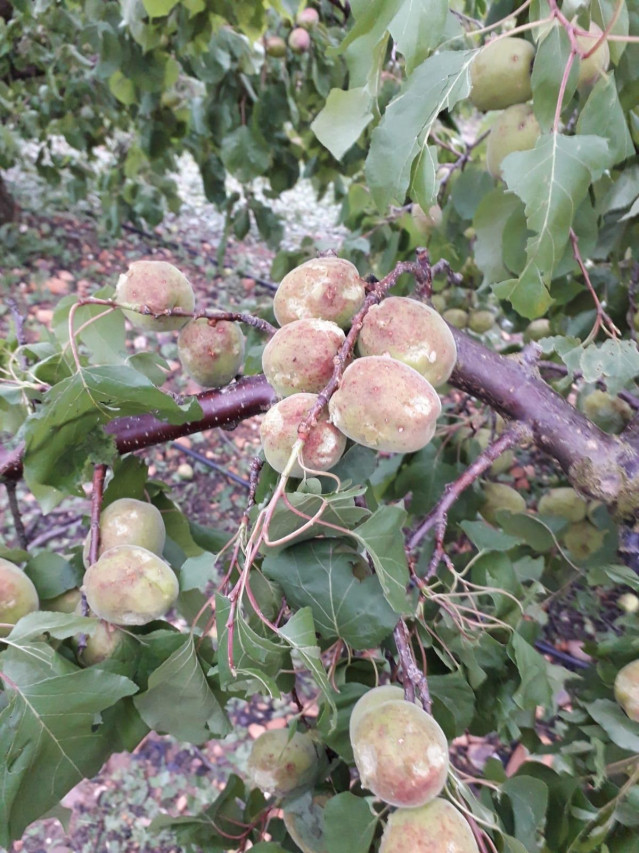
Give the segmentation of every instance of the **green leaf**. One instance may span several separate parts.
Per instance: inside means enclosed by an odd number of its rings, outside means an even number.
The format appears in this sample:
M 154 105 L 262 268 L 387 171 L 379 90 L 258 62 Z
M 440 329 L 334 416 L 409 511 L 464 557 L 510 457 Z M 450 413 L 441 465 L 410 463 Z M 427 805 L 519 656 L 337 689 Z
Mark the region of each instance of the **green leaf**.
M 109 79 L 109 88 L 116 99 L 125 106 L 129 106 L 137 102 L 137 98 L 136 90 L 133 81 L 124 76 L 120 70 L 116 70 Z
M 555 695 L 568 673 L 562 668 L 548 663 L 543 656 L 517 633 L 513 633 L 509 646 L 509 654 L 516 664 L 521 681 L 520 685 L 513 697 L 517 705 L 524 710 L 534 710 L 538 705 L 547 708 L 555 707 Z
M 439 44 L 446 23 L 448 11 L 448 0 L 404 0 L 398 12 L 389 25 L 389 31 L 396 44 L 398 49 L 405 57 L 407 74 L 411 74 L 417 65 L 426 59 L 431 50 Z
M 614 73 L 609 72 L 599 78 L 589 96 L 577 122 L 577 133 L 585 135 L 591 134 L 602 136 L 608 141 L 611 164 L 615 164 L 634 155 L 634 147 L 625 117 L 619 99 Z
M 608 393 L 615 394 L 639 374 L 639 351 L 635 343 L 630 340 L 609 339 L 600 345 L 590 345 L 584 349 L 580 359 L 580 366 L 586 382 L 595 382 L 605 378 Z
M 73 566 L 61 556 L 52 552 L 43 552 L 31 557 L 25 567 L 25 572 L 37 588 L 40 600 L 44 600 L 53 598 L 72 588 L 79 586 L 82 580 L 82 573 L 78 568 Z
M 336 716 L 336 708 L 331 688 L 322 662 L 320 648 L 316 645 L 315 630 L 311 608 L 307 607 L 299 610 L 291 616 L 287 623 L 278 630 L 278 634 L 291 648 L 295 656 L 299 658 L 310 671 L 315 682 L 321 691 L 331 709 L 332 713 Z
M 193 636 L 188 635 L 183 638 L 182 646 L 170 655 L 149 677 L 147 690 L 134 698 L 135 707 L 146 724 L 157 732 L 170 734 L 179 740 L 189 741 L 198 744 L 229 733 L 231 727 L 223 710 L 209 686 L 197 656 Z
M 366 800 L 347 791 L 329 799 L 324 809 L 324 819 L 326 843 L 327 849 L 334 853 L 367 853 L 370 847 L 378 821 L 378 816 L 374 813 Z
M 366 163 L 366 174 L 373 198 L 380 212 L 385 213 L 392 202 L 403 204 L 408 189 L 412 163 L 419 154 L 434 122 L 441 111 L 452 107 L 460 100 L 467 97 L 470 91 L 469 69 L 476 51 L 458 51 L 437 53 L 418 66 L 407 81 L 399 95 L 390 103 L 378 127 L 373 131 L 371 144 Z
M 271 149 L 262 134 L 247 125 L 242 125 L 224 137 L 221 148 L 221 159 L 227 169 L 242 183 L 248 182 L 255 178 L 265 175 L 271 162 Z
M 500 788 L 510 799 L 512 806 L 516 838 L 521 841 L 527 851 L 534 851 L 539 849 L 544 827 L 548 802 L 548 789 L 545 783 L 534 777 L 519 775 L 506 780 Z
M 612 742 L 623 749 L 635 753 L 639 752 L 639 730 L 636 722 L 630 720 L 617 704 L 617 703 L 607 699 L 598 699 L 591 703 L 585 704 L 586 709 L 590 715 L 601 727 L 606 733 Z
M 369 92 L 364 86 L 345 91 L 338 89 L 332 89 L 323 108 L 312 123 L 311 128 L 319 140 L 331 153 L 338 161 L 357 140 L 363 131 L 373 118 L 373 101 Z
M 490 284 L 504 280 L 512 270 L 508 269 L 504 262 L 502 247 L 506 227 L 517 211 L 523 213 L 523 205 L 520 199 L 512 193 L 507 193 L 501 186 L 487 193 L 479 203 L 475 212 L 473 224 L 476 231 L 475 254 L 475 260 L 484 277 L 484 282 Z
M 105 715 L 106 710 L 137 691 L 137 686 L 127 678 L 96 668 L 82 670 L 65 660 L 44 643 L 35 643 L 23 648 L 12 647 L 0 655 L 0 679 L 4 684 L 4 705 L 0 711 L 0 753 L 4 757 L 0 767 L 0 844 L 4 846 L 21 837 L 26 826 L 56 804 L 70 789 L 84 778 L 95 774 L 112 751 L 134 748 L 146 731 L 130 719 L 130 713 L 123 708 L 108 719 Z
M 533 93 L 533 109 L 543 131 L 549 131 L 552 127 L 564 72 L 571 50 L 570 40 L 566 31 L 562 26 L 552 26 L 538 46 L 535 56 L 531 81 Z M 565 88 L 562 105 L 562 109 L 570 100 L 576 89 L 580 66 L 576 60 L 572 66 Z
M 513 536 L 489 525 L 482 521 L 463 521 L 460 525 L 468 537 L 479 550 L 507 551 L 523 542 L 519 537 Z
M 179 0 L 142 0 L 145 9 L 150 18 L 164 16 L 170 13 L 173 8 L 181 1 Z
M 406 519 L 406 512 L 400 506 L 382 506 L 370 518 L 350 533 L 365 547 L 373 562 L 375 569 L 389 604 L 399 614 L 413 613 L 414 608 L 410 602 L 406 591 L 409 580 L 409 572 L 402 531 L 402 527 Z
M 9 643 L 20 645 L 39 640 L 45 632 L 55 639 L 64 639 L 80 633 L 92 635 L 98 624 L 98 620 L 93 617 L 86 617 L 72 614 L 44 611 L 35 611 L 21 618 L 11 631 L 7 639 Z
M 474 692 L 460 671 L 444 675 L 428 675 L 428 682 L 429 689 L 433 703 L 433 714 L 444 730 L 449 740 L 462 735 L 469 727 L 473 718 L 475 710 L 475 697 Z
M 358 579 L 352 571 L 362 557 L 344 546 L 340 540 L 318 539 L 288 548 L 280 554 L 266 557 L 263 564 L 263 572 L 281 585 L 289 605 L 299 608 L 310 605 L 317 632 L 326 639 L 340 638 L 356 649 L 365 649 L 377 646 L 393 630 L 398 616 L 386 601 L 378 578 L 372 575 Z

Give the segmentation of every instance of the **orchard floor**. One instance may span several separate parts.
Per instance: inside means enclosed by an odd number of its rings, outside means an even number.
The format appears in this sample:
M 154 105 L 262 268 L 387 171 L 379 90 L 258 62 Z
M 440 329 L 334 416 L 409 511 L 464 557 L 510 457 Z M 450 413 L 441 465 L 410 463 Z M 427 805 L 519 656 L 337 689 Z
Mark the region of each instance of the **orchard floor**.
M 33 336 L 38 325 L 49 326 L 57 300 L 69 294 L 88 294 L 105 284 L 114 284 L 131 261 L 146 256 L 170 261 L 184 271 L 194 285 L 200 306 L 254 312 L 268 307 L 272 292 L 255 278 L 268 281 L 272 254 L 253 233 L 241 242 L 230 242 L 221 270 L 214 261 L 223 219 L 203 198 L 194 170 L 186 163 L 182 179 L 191 203 L 151 234 L 127 229 L 119 239 L 110 238 L 100 231 L 88 209 L 74 216 L 53 207 L 45 217 L 34 211 L 46 209 L 39 199 L 40 186 L 30 173 L 12 175 L 13 187 L 24 207 L 20 231 L 5 242 L 0 264 L 0 334 L 6 334 L 13 313 L 23 319 L 26 340 Z M 167 737 L 149 736 L 132 755 L 113 755 L 97 777 L 79 784 L 63 801 L 69 819 L 65 830 L 57 819 L 37 820 L 13 846 L 11 853 L 182 853 L 166 831 L 159 835 L 148 830 L 153 817 L 164 812 L 177 816 L 193 813 L 210 803 L 230 772 L 243 772 L 250 742 L 266 727 L 282 727 L 291 709 L 284 703 L 271 705 L 258 698 L 248 705 L 240 703 L 230 709 L 235 731 L 224 742 L 211 742 L 200 750 Z M 245 487 L 226 474 L 245 480 L 258 442 L 259 419 L 250 419 L 231 432 L 216 430 L 181 440 L 181 445 L 158 446 L 142 452 L 152 476 L 165 482 L 184 513 L 204 525 L 233 530 L 245 501 Z M 88 500 L 68 500 L 44 518 L 23 483 L 18 485 L 18 498 L 31 547 L 47 547 L 62 552 L 81 541 L 87 532 Z M 294 248 L 307 233 L 324 247 L 337 249 L 343 233 L 334 226 L 335 206 L 315 202 L 311 187 L 303 183 L 277 204 L 286 219 L 285 246 Z M 589 626 L 568 596 L 558 602 L 552 613 L 553 641 L 570 654 L 578 655 Z M 181 376 L 174 334 L 164 334 L 151 341 L 140 335 L 132 343 L 139 351 L 157 343 L 170 368 L 166 387 L 181 394 L 200 390 Z M 494 749 L 489 739 L 471 739 L 457 744 L 459 759 L 478 769 Z M 0 544 L 16 547 L 15 532 L 4 489 L 0 489 Z M 511 473 L 522 489 L 535 467 L 548 466 L 548 460 L 523 456 Z M 602 601 L 599 618 L 611 625 L 618 613 L 614 603 Z M 503 760 L 521 761 L 524 756 L 515 752 Z M 202 455 L 208 464 L 194 460 L 188 450 Z

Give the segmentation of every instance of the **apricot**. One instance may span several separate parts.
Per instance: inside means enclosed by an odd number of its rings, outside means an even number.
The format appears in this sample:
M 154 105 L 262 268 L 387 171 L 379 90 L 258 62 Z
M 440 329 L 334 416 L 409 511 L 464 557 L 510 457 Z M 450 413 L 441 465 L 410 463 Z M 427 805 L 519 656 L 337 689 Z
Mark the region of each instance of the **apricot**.
M 358 339 L 358 350 L 362 356 L 375 356 L 388 355 L 408 365 L 420 373 L 435 387 L 447 381 L 455 365 L 457 358 L 456 344 L 451 330 L 436 310 L 423 303 L 404 297 L 388 297 L 379 304 L 372 306 L 366 315 Z
M 541 132 L 540 127 L 531 107 L 525 104 L 518 104 L 505 109 L 492 127 L 487 140 L 486 156 L 487 168 L 493 177 L 498 178 L 502 176 L 501 165 L 506 156 L 514 152 L 533 149 Z
M 639 658 L 623 667 L 617 674 L 614 683 L 614 693 L 616 701 L 632 721 L 639 722 Z
M 572 487 L 560 487 L 551 489 L 542 496 L 538 503 L 538 511 L 541 515 L 558 516 L 572 522 L 579 522 L 585 519 L 587 511 L 587 503 Z
M 538 341 L 545 337 L 549 336 L 551 333 L 550 321 L 544 317 L 530 322 L 523 333 L 523 338 L 525 342 Z
M 362 784 L 385 802 L 393 805 L 413 808 L 425 804 L 440 793 L 446 781 L 449 763 L 449 755 L 446 737 L 437 722 L 421 708 L 402 699 L 389 699 L 362 713 L 351 732 L 351 744 Z
M 166 530 L 160 511 L 151 503 L 131 498 L 122 498 L 114 501 L 103 510 L 100 516 L 100 543 L 98 555 L 118 545 L 132 545 L 139 546 L 161 556 L 165 544 Z M 89 564 L 89 552 L 90 534 L 85 541 L 83 557 L 86 568 Z
M 124 544 L 112 548 L 104 552 L 95 564 L 88 568 L 84 577 L 83 589 L 90 607 L 98 617 L 116 625 L 144 625 L 164 615 L 176 601 L 179 591 L 178 581 L 170 566 L 152 552 L 142 547 Z
M 586 559 L 602 547 L 605 536 L 604 531 L 600 530 L 588 521 L 584 520 L 570 524 L 563 534 L 563 542 L 576 560 L 581 561 Z
M 442 316 L 445 321 L 452 326 L 459 329 L 463 329 L 467 327 L 469 318 L 468 312 L 462 309 L 456 308 L 450 308 L 443 312 Z
M 268 56 L 277 58 L 281 58 L 285 56 L 287 51 L 286 43 L 284 39 L 278 36 L 270 36 L 265 39 L 265 51 Z
M 468 323 L 468 327 L 477 334 L 482 334 L 490 330 L 495 325 L 495 316 L 492 311 L 485 309 L 481 309 L 470 312 Z
M 365 296 L 365 286 L 355 266 L 345 259 L 330 256 L 310 260 L 290 271 L 282 280 L 274 296 L 273 307 L 276 319 L 281 326 L 299 319 L 316 318 L 332 321 L 344 329 L 349 326 L 353 317 L 363 304 Z
M 387 356 L 368 356 L 357 359 L 345 369 L 340 386 L 328 403 L 332 422 L 345 435 L 360 444 L 380 451 L 409 453 L 421 449 L 432 439 L 441 409 L 441 401 L 432 385 L 417 371 L 403 363 Z
M 91 635 L 87 635 L 85 648 L 78 652 L 78 660 L 84 666 L 91 666 L 103 662 L 113 656 L 122 643 L 126 639 L 126 634 L 118 628 L 104 621 L 100 621 L 95 631 Z
M 607 40 L 604 40 L 594 52 L 586 58 L 580 58 L 577 88 L 584 89 L 592 87 L 604 71 L 608 68 L 610 60 L 610 52 Z M 596 38 L 589 37 L 584 35 L 576 37 L 576 42 L 579 49 L 585 53 L 592 49 L 603 30 L 594 22 L 589 25 L 589 30 Z
M 299 12 L 296 19 L 297 25 L 305 29 L 314 29 L 319 22 L 319 14 L 315 8 L 307 7 Z
M 532 96 L 531 78 L 533 57 L 535 53 L 533 45 L 524 39 L 515 37 L 508 37 L 489 42 L 480 51 L 470 67 L 471 87 L 470 100 L 480 111 L 497 110 L 529 100 Z
M 279 396 L 283 397 L 300 392 L 319 393 L 331 378 L 335 365 L 335 357 L 345 339 L 344 331 L 333 322 L 314 318 L 309 318 L 292 322 L 280 328 L 267 344 L 262 354 L 262 367 L 267 380 Z
M 446 800 L 438 797 L 420 808 L 401 808 L 391 814 L 385 827 L 378 853 L 445 853 L 479 853 L 479 848 L 469 825 L 462 813 Z
M 176 309 L 189 313 L 194 311 L 195 299 L 193 289 L 186 277 L 172 264 L 162 261 L 143 260 L 131 263 L 126 273 L 121 275 L 116 285 L 115 300 L 125 308 L 133 309 L 124 312 L 135 329 L 157 331 L 178 330 L 188 322 L 189 317 L 165 315 L 165 312 Z M 151 313 L 138 313 L 141 309 Z
M 203 318 L 199 318 L 186 324 L 181 330 L 178 337 L 178 356 L 185 370 L 196 382 L 204 387 L 213 388 L 223 387 L 233 380 L 242 367 L 245 350 L 245 338 L 237 323 L 226 321 L 214 321 Z
M 488 482 L 483 485 L 483 490 L 485 501 L 480 509 L 480 513 L 490 524 L 497 524 L 497 512 L 500 510 L 507 510 L 513 513 L 518 513 L 523 512 L 526 508 L 526 504 L 522 495 L 513 488 L 505 484 L 499 483 Z
M 350 738 L 353 739 L 353 734 L 355 729 L 359 724 L 363 716 L 371 710 L 383 703 L 390 700 L 404 700 L 404 692 L 403 688 L 396 685 L 381 685 L 368 691 L 360 697 L 353 707 L 350 718 L 349 727 Z
M 39 606 L 38 593 L 32 581 L 18 566 L 6 559 L 0 557 L 0 623 L 6 623 L 10 626 L 14 625 L 24 616 L 37 610 Z M 0 626 L 0 637 L 7 637 L 12 628 Z
M 51 599 L 44 600 L 40 602 L 40 609 L 44 611 L 67 613 L 73 613 L 81 600 L 81 591 L 77 588 L 72 588 L 57 596 Z
M 319 756 L 310 734 L 298 732 L 291 734 L 288 729 L 271 729 L 261 734 L 253 743 L 248 760 L 247 771 L 252 784 L 264 792 L 277 797 L 283 797 L 314 783 L 319 767 Z
M 581 408 L 585 415 L 602 430 L 611 433 L 620 433 L 631 419 L 634 411 L 625 401 L 602 390 L 596 389 L 583 397 L 581 401 Z
M 294 53 L 303 53 L 309 50 L 311 43 L 311 39 L 307 30 L 302 27 L 296 27 L 290 32 L 288 39 L 288 45 Z
M 272 406 L 263 419 L 260 430 L 261 439 L 265 456 L 269 464 L 279 473 L 283 473 L 288 463 L 294 445 L 298 438 L 298 428 L 317 399 L 317 395 L 309 393 L 298 393 L 287 397 Z M 311 429 L 300 456 L 304 466 L 312 470 L 325 471 L 333 467 L 340 459 L 345 449 L 346 440 L 339 430 L 329 422 L 326 412 L 322 412 L 315 426 Z M 289 473 L 294 477 L 302 477 L 305 473 L 299 462 L 295 462 Z

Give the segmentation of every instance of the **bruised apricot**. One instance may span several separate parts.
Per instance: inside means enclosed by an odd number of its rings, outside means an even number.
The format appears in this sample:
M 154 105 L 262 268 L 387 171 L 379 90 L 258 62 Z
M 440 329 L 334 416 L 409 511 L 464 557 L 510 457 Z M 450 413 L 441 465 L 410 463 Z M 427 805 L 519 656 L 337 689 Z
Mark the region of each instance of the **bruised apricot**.
M 29 613 L 38 610 L 39 602 L 37 591 L 32 581 L 19 567 L 6 559 L 0 557 L 0 623 L 5 623 L 12 627 L 0 627 L 0 637 L 6 637 L 10 632 L 12 628 L 21 618 Z
M 131 545 L 120 545 L 105 551 L 95 563 L 87 569 L 84 577 L 83 588 L 90 608 L 98 617 L 116 625 L 144 625 L 164 615 L 176 601 L 179 590 L 177 579 L 170 566 L 155 554 L 142 547 Z
M 491 41 L 482 48 L 472 63 L 470 71 L 471 79 L 470 101 L 481 111 L 496 110 L 529 100 L 532 96 L 531 76 L 532 72 L 532 63 L 535 52 L 533 45 L 524 39 L 515 37 L 507 37 Z
M 126 273 L 121 275 L 116 285 L 115 300 L 124 308 L 132 309 L 124 312 L 134 328 L 142 330 L 167 331 L 179 329 L 188 322 L 189 317 L 165 314 L 174 309 L 188 313 L 193 312 L 195 303 L 194 291 L 187 278 L 174 265 L 163 261 L 143 260 L 131 263 Z
M 358 339 L 358 350 L 364 356 L 389 355 L 413 368 L 421 374 L 435 387 L 447 381 L 455 365 L 457 358 L 456 344 L 451 330 L 436 310 L 413 299 L 402 297 L 388 297 L 379 304 L 372 306 L 366 315 Z
M 309 318 L 292 322 L 280 328 L 267 344 L 262 354 L 262 367 L 267 380 L 279 396 L 283 397 L 300 392 L 319 393 L 331 378 L 335 365 L 335 357 L 345 339 L 344 331 L 333 322 L 314 318 Z
M 365 297 L 365 287 L 355 266 L 345 259 L 330 256 L 310 260 L 290 271 L 282 280 L 274 297 L 273 307 L 276 319 L 281 326 L 299 319 L 316 318 L 332 321 L 342 328 L 347 328 L 356 312 L 361 308 Z
M 396 806 L 415 807 L 425 804 L 440 793 L 446 781 L 449 763 L 449 753 L 446 738 L 439 724 L 420 707 L 402 699 L 390 699 L 363 713 L 351 730 L 351 741 L 355 762 L 363 785 L 385 802 Z
M 439 396 L 430 383 L 417 371 L 403 363 L 387 356 L 368 356 L 356 359 L 345 369 L 340 386 L 329 402 L 330 419 L 343 434 L 360 444 L 380 451 L 409 453 L 421 449 L 432 439 L 441 407 Z
M 479 848 L 469 825 L 462 813 L 446 800 L 438 797 L 420 808 L 400 808 L 391 814 L 385 827 L 378 853 L 450 853 L 479 853 Z
M 248 774 L 252 784 L 266 793 L 279 797 L 285 796 L 313 783 L 317 774 L 319 764 L 318 753 L 310 734 L 298 732 L 292 734 L 286 729 L 272 729 L 263 733 L 253 742 L 247 765 Z
M 260 431 L 264 454 L 269 464 L 279 473 L 283 473 L 288 464 L 294 445 L 298 438 L 298 428 L 317 399 L 317 395 L 309 393 L 298 393 L 287 397 L 274 405 L 264 416 Z M 337 463 L 343 454 L 346 444 L 346 440 L 339 430 L 329 422 L 326 413 L 322 411 L 316 424 L 311 429 L 300 455 L 304 467 L 318 471 L 327 471 Z M 297 460 L 288 472 L 294 477 L 302 477 L 305 472 Z
M 215 321 L 202 317 L 187 323 L 181 330 L 178 337 L 178 356 L 187 374 L 203 387 L 214 388 L 226 386 L 237 375 L 243 364 L 245 348 L 245 338 L 237 323 L 221 320 Z

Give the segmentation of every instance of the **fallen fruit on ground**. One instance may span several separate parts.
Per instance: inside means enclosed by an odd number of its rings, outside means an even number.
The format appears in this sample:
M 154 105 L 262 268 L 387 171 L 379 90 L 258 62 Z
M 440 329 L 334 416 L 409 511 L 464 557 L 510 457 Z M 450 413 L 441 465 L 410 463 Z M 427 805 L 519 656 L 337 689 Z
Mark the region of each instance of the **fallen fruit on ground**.
M 326 385 L 333 373 L 335 365 L 335 358 L 345 339 L 344 331 L 333 322 L 314 318 L 309 318 L 289 323 L 280 328 L 265 346 L 262 356 L 262 368 L 267 380 L 279 396 L 283 397 L 300 392 L 319 393 Z
M 379 304 L 372 306 L 366 315 L 358 339 L 358 350 L 362 356 L 377 356 L 388 355 L 410 366 L 426 378 L 435 388 L 448 380 L 457 360 L 456 344 L 450 328 L 434 308 L 407 297 L 388 297 Z
M 0 627 L 0 637 L 5 637 L 11 632 L 12 628 L 21 618 L 29 613 L 38 610 L 39 602 L 37 591 L 32 581 L 18 566 L 6 559 L 0 557 L 0 623 L 7 623 L 9 627 Z
M 265 792 L 277 797 L 283 797 L 306 786 L 311 785 L 315 780 L 319 764 L 318 752 L 310 735 L 306 733 L 296 732 L 292 736 L 288 728 L 264 731 L 252 744 L 247 766 L 248 775 L 253 785 Z
M 283 473 L 288 464 L 291 453 L 298 438 L 298 428 L 317 399 L 317 395 L 308 393 L 299 393 L 287 397 L 274 405 L 265 415 L 261 424 L 260 433 L 264 454 L 269 464 L 279 473 Z M 328 471 L 339 461 L 346 447 L 345 436 L 330 422 L 324 410 L 320 415 L 316 424 L 311 429 L 300 455 L 301 461 L 305 468 L 318 471 Z M 304 470 L 297 460 L 290 469 L 289 474 L 294 477 L 303 477 Z
M 194 311 L 195 301 L 193 289 L 186 277 L 172 264 L 162 261 L 143 260 L 131 263 L 126 273 L 121 275 L 116 285 L 115 300 L 125 308 L 133 309 L 124 312 L 135 329 L 155 331 L 167 331 L 179 329 L 188 322 L 189 317 L 175 316 L 155 316 L 174 309 L 189 313 Z
M 614 684 L 614 692 L 616 700 L 631 720 L 639 722 L 639 658 L 623 667 L 617 674 Z
M 509 37 L 491 41 L 483 47 L 471 65 L 471 87 L 470 100 L 479 110 L 484 111 L 501 109 L 529 100 L 532 96 L 531 80 L 532 64 L 535 50 L 532 44 L 524 39 L 515 37 Z
M 504 159 L 513 152 L 529 150 L 533 148 L 541 132 L 540 127 L 531 107 L 526 104 L 518 104 L 505 109 L 492 127 L 487 140 L 486 161 L 488 170 L 493 177 L 497 178 L 502 176 L 501 166 Z
M 365 296 L 365 287 L 356 267 L 345 259 L 331 256 L 310 260 L 290 271 L 282 280 L 274 296 L 273 307 L 276 319 L 281 326 L 299 319 L 316 318 L 333 321 L 342 329 L 349 327 L 354 314 L 362 307 Z
M 379 849 L 379 853 L 479 853 L 479 849 L 471 828 L 462 813 L 444 798 L 436 798 L 422 807 L 411 809 L 401 808 L 390 815 L 386 824 Z
M 449 754 L 447 740 L 439 724 L 420 707 L 403 699 L 389 699 L 356 716 L 356 724 L 350 728 L 350 737 L 355 761 L 363 787 L 367 788 L 385 802 L 395 806 L 412 807 L 423 805 L 441 792 L 447 777 L 449 762 Z
M 116 625 L 144 625 L 166 614 L 176 600 L 179 592 L 178 581 L 171 567 L 155 554 L 144 548 L 132 545 L 121 545 L 112 548 L 102 554 L 96 563 L 89 567 L 84 576 L 83 589 L 90 608 L 98 617 Z
M 357 359 L 345 369 L 340 386 L 329 402 L 331 420 L 345 436 L 360 444 L 380 451 L 409 453 L 421 449 L 432 439 L 441 409 L 440 397 L 430 383 L 417 371 L 403 363 L 387 356 L 368 356 Z
M 223 387 L 233 380 L 240 370 L 244 360 L 245 338 L 237 323 L 222 320 L 215 321 L 204 318 L 199 318 L 186 324 L 181 330 L 178 337 L 178 356 L 185 370 L 197 383 L 206 388 Z

